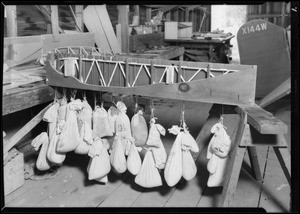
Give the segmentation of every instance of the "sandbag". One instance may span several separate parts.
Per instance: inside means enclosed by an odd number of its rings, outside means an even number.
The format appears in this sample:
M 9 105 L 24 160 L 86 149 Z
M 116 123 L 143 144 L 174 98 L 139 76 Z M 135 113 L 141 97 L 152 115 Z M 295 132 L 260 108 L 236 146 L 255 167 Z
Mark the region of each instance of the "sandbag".
M 182 152 L 182 170 L 183 168 L 182 174 L 183 178 L 187 180 L 190 180 L 194 178 L 197 172 L 197 168 L 192 156 L 189 150 L 185 150 L 183 151 Z
M 59 134 L 58 136 L 57 132 L 54 132 L 52 138 L 51 136 L 50 141 L 47 152 L 47 157 L 49 161 L 55 164 L 60 165 L 62 164 L 66 157 L 66 154 L 62 152 L 57 151 L 57 146 L 59 138 Z
M 130 148 L 131 144 L 134 140 L 131 133 L 131 128 L 130 121 L 127 115 L 126 114 L 126 106 L 120 100 L 117 104 L 117 106 L 120 112 L 117 116 L 116 121 L 116 135 L 120 136 L 121 141 L 123 146 L 123 150 L 125 155 L 128 155 L 129 153 Z
M 36 163 L 36 166 L 38 170 L 42 171 L 50 169 L 50 164 L 47 159 L 46 155 L 49 143 L 49 140 L 47 132 L 42 132 L 42 133 L 34 138 L 31 143 L 31 144 L 37 152 L 42 144 Z
M 57 151 L 60 152 L 69 152 L 75 150 L 80 143 L 80 139 L 78 127 L 77 118 L 78 113 L 76 113 L 82 109 L 82 104 L 80 100 L 73 100 L 68 104 L 67 109 L 67 118 L 65 124 L 61 133 L 59 137 L 59 140 L 57 146 Z
M 56 129 L 58 114 L 58 110 L 60 106 L 58 102 L 54 102 L 52 106 L 44 113 L 43 117 L 43 121 L 49 122 L 48 123 L 48 134 L 49 140 L 53 135 L 54 137 L 53 133 L 57 130 Z
M 93 112 L 92 121 L 93 119 L 93 136 L 101 138 L 107 136 L 111 136 L 113 135 L 108 118 L 108 114 L 106 110 L 105 110 L 103 106 L 99 107 L 100 106 L 96 106 L 94 111 Z
M 113 142 L 110 158 L 111 164 L 116 172 L 119 173 L 123 173 L 125 172 L 127 168 L 127 164 L 124 152 L 123 146 L 121 140 L 121 138 L 116 136 L 115 139 L 114 144 Z
M 57 123 L 56 132 L 58 134 L 60 134 L 62 130 L 65 123 L 67 110 L 67 98 L 64 96 L 60 101 L 60 105 L 58 109 Z
M 96 180 L 100 179 L 101 183 L 106 181 L 101 181 L 103 177 L 107 175 L 110 171 L 111 170 L 110 161 L 108 153 L 106 149 L 104 149 L 103 144 L 101 140 L 97 138 L 93 143 L 91 148 L 88 153 L 88 154 L 91 158 L 88 165 L 87 169 L 88 173 L 88 179 L 91 180 Z
M 58 117 L 59 109 L 61 105 L 57 102 L 55 102 L 45 113 L 43 117 L 43 120 L 47 122 L 48 122 L 48 131 L 49 145 L 47 151 L 47 159 L 51 162 L 58 165 L 62 164 L 65 159 L 66 155 L 63 153 L 57 151 L 56 149 L 58 141 L 57 126 Z
M 81 128 L 80 135 L 80 142 L 78 146 L 77 147 L 74 152 L 78 154 L 87 154 L 89 152 L 90 146 L 93 142 L 92 134 L 92 130 L 89 124 L 84 122 Z
M 83 131 L 82 127 L 85 123 L 92 127 L 92 117 L 93 111 L 91 107 L 87 101 L 85 97 L 83 101 L 82 102 L 83 109 L 79 112 L 77 120 L 78 120 L 79 135 L 80 134 L 81 136 L 81 131 Z
M 140 110 L 132 117 L 131 122 L 131 127 L 132 135 L 135 140 L 135 145 L 138 146 L 142 146 L 146 143 L 148 135 L 148 129 L 146 121 L 143 116 L 143 114 L 142 110 Z
M 158 170 L 155 166 L 155 165 L 152 152 L 151 149 L 147 151 L 144 158 L 140 171 L 135 178 L 135 183 L 141 186 L 146 188 L 150 188 L 157 187 L 162 185 L 162 180 Z
M 188 148 L 186 149 L 190 150 L 195 153 L 199 152 L 199 148 L 197 143 L 193 137 L 192 136 L 187 129 L 187 128 L 184 123 L 184 131 L 182 135 L 182 146 Z
M 138 148 L 133 144 L 132 143 L 130 149 L 129 154 L 127 160 L 127 166 L 128 170 L 131 174 L 136 175 L 139 173 L 141 166 L 142 163 L 141 158 L 139 152 L 140 149 L 141 151 L 141 148 Z
M 112 106 L 108 109 L 108 118 L 110 126 L 112 133 L 115 133 L 116 132 L 115 123 L 118 113 L 119 115 L 119 111 L 116 107 Z
M 163 169 L 165 166 L 167 158 L 167 154 L 163 144 L 161 140 L 160 135 L 165 135 L 166 131 L 160 124 L 155 124 L 155 120 L 153 117 L 150 122 L 150 126 L 149 135 L 147 140 L 146 145 L 150 146 L 154 146 L 152 148 L 152 150 L 155 162 L 155 166 L 159 169 Z
M 182 176 L 182 157 L 181 140 L 182 134 L 181 129 L 177 126 L 172 126 L 172 128 L 168 130 L 171 133 L 177 135 L 177 136 L 170 151 L 167 161 L 164 171 L 164 177 L 169 187 L 170 186 L 171 187 L 178 183 L 180 179 Z
M 209 160 L 207 166 L 207 170 L 210 172 L 207 184 L 210 187 L 214 187 L 221 186 L 223 185 L 223 181 L 225 174 L 225 170 L 228 157 L 227 157 L 230 150 L 231 145 L 231 141 L 230 138 L 226 132 L 224 125 L 220 122 L 218 122 L 211 128 L 211 132 L 214 134 L 209 143 L 207 151 L 207 157 Z

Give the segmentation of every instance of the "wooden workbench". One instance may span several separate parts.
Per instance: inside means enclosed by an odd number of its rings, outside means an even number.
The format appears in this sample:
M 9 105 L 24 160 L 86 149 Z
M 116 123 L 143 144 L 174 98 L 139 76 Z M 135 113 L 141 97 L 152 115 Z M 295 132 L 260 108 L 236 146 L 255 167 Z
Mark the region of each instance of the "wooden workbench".
M 11 69 L 4 73 L 4 80 L 2 100 L 2 116 L 16 112 L 51 101 L 54 96 L 54 92 L 52 88 L 46 84 L 46 72 L 41 65 L 26 64 L 26 65 L 16 67 Z
M 168 39 L 164 39 L 164 42 L 170 45 L 175 46 L 180 46 L 185 48 L 186 49 L 192 49 L 205 50 L 209 51 L 209 59 L 211 63 L 214 59 L 218 61 L 216 62 L 223 63 L 228 63 L 228 59 L 227 59 L 225 51 L 231 47 L 230 42 L 231 38 L 233 38 L 233 36 L 229 37 L 217 39 Z M 213 53 L 213 51 L 215 53 L 215 57 Z

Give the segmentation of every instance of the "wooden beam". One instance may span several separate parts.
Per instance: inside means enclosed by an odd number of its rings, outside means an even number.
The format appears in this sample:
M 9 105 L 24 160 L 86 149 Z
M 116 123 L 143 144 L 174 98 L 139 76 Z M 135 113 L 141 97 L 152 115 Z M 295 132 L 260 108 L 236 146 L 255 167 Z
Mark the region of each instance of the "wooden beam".
M 127 53 L 129 52 L 129 15 L 128 17 L 129 11 L 129 5 L 119 5 L 117 6 L 118 10 L 118 23 L 121 24 L 122 45 L 121 48 L 122 52 Z
M 83 32 L 84 32 L 83 16 L 83 5 L 75 5 L 75 13 L 76 21 L 78 26 L 82 33 Z
M 147 7 L 146 10 L 146 22 L 150 22 L 152 17 L 151 16 L 152 12 L 152 8 L 151 7 Z
M 281 84 L 273 90 L 263 98 L 259 101 L 258 105 L 263 108 L 274 102 L 279 99 L 283 97 L 291 92 L 291 79 L 290 77 Z
M 254 104 L 253 106 L 244 107 L 238 106 L 236 109 L 239 113 L 244 112 L 246 112 L 248 116 L 248 123 L 260 133 L 263 134 L 286 134 L 287 132 L 287 126 L 282 121 L 278 119 L 269 112 L 265 110 L 258 106 L 258 105 Z
M 16 5 L 8 5 L 10 6 L 5 6 L 5 8 L 7 15 L 6 19 L 7 21 L 7 37 L 16 37 L 17 35 L 17 22 L 16 17 L 17 19 L 16 10 Z
M 189 22 L 189 12 L 190 12 L 189 8 L 186 8 L 185 11 L 185 22 Z
M 33 84 L 32 83 L 33 87 L 29 88 L 19 88 L 19 87 L 4 93 L 2 97 L 2 115 L 6 115 L 15 112 L 35 106 L 46 102 L 52 101 L 54 96 L 54 92 L 52 88 L 48 86 L 43 82 L 41 80 L 41 82 Z
M 234 197 L 234 195 L 240 172 L 243 160 L 246 149 L 246 147 L 239 147 L 239 145 L 242 139 L 244 132 L 245 125 L 247 124 L 247 116 L 245 112 L 244 111 L 241 115 L 239 123 L 234 142 L 233 143 L 231 150 L 228 157 L 227 165 L 225 171 L 226 171 L 224 180 L 222 193 L 221 197 L 221 201 L 219 203 L 219 207 L 230 207 L 232 201 Z
M 58 36 L 59 34 L 59 28 L 58 11 L 58 6 L 56 5 L 51 5 L 51 16 L 52 32 L 53 40 L 54 42 L 58 42 L 59 40 Z
M 51 103 L 47 106 L 41 111 L 33 118 L 22 128 L 9 139 L 9 141 L 7 141 L 7 144 L 4 144 L 3 153 L 4 154 L 5 154 L 14 146 L 29 132 L 40 122 L 42 121 L 44 114 L 53 104 L 54 103 Z

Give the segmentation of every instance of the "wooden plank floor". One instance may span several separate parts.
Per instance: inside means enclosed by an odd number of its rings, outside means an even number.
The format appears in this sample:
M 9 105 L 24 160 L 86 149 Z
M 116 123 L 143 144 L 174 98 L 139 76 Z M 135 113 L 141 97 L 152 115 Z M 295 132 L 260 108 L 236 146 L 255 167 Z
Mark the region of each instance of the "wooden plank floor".
M 139 186 L 134 182 L 134 176 L 127 172 L 119 175 L 112 171 L 108 175 L 109 182 L 105 184 L 100 184 L 94 181 L 88 181 L 86 169 L 90 157 L 69 153 L 63 165 L 59 169 L 57 176 L 51 179 L 39 181 L 26 180 L 23 186 L 6 197 L 5 202 L 7 207 L 118 207 L 215 207 L 218 203 L 223 188 L 208 188 L 206 184 L 208 178 L 206 153 L 207 147 L 206 143 L 201 145 L 200 152 L 196 155 L 197 175 L 190 182 L 183 179 L 175 186 L 171 188 L 166 185 L 162 174 L 163 186 L 151 189 L 147 189 Z M 248 154 L 245 154 L 244 161 L 234 198 L 233 207 L 263 207 L 268 212 L 282 212 L 289 211 L 290 207 L 290 188 L 279 165 L 278 161 L 272 148 L 264 147 L 259 147 L 257 150 L 261 171 L 264 177 L 263 183 L 260 183 L 253 179 Z M 194 137 L 198 137 L 197 136 L 208 116 L 208 111 L 211 105 L 186 102 L 186 120 Z M 179 124 L 179 119 L 181 103 L 169 102 L 160 102 L 155 104 L 155 116 L 159 118 L 158 122 L 162 124 L 166 129 L 174 125 Z M 168 134 L 162 138 L 167 152 L 169 152 L 176 136 Z M 238 120 L 226 122 L 226 116 L 224 122 L 228 129 L 228 135 L 234 136 Z M 288 109 L 285 105 L 285 111 L 277 111 L 276 116 L 288 124 L 290 123 Z M 285 136 L 290 146 L 290 135 Z

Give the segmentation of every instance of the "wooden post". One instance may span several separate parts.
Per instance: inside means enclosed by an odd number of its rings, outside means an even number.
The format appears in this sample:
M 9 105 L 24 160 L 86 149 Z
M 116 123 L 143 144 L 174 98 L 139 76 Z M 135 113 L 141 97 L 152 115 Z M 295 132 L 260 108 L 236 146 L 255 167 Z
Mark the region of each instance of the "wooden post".
M 129 11 L 129 5 L 118 5 L 118 23 L 121 24 L 121 30 L 122 40 L 122 44 L 121 48 L 122 52 L 127 53 L 129 52 L 129 19 L 128 15 Z
M 190 12 L 189 8 L 186 8 L 185 11 L 185 22 L 189 22 L 189 12 Z
M 59 41 L 58 35 L 59 33 L 59 29 L 58 12 L 58 6 L 56 5 L 51 5 L 51 19 L 52 29 L 53 41 L 55 42 Z
M 83 5 L 75 5 L 75 15 L 77 23 L 78 26 L 82 33 L 83 31 L 84 33 L 83 17 Z
M 178 15 L 179 11 L 178 8 L 175 8 L 174 13 L 174 21 L 178 22 L 179 14 Z
M 5 6 L 5 8 L 7 15 L 7 37 L 16 37 L 17 35 L 17 28 L 16 11 L 16 5 L 12 5 L 8 6 Z
M 146 22 L 150 22 L 151 20 L 151 15 L 152 11 L 151 7 L 147 7 L 146 10 Z
M 284 28 L 286 28 L 285 23 L 285 11 L 286 3 L 285 2 L 281 2 L 281 16 L 282 14 L 280 26 Z
M 228 157 L 228 160 L 226 168 L 226 174 L 224 180 L 223 189 L 221 197 L 221 200 L 219 204 L 219 207 L 230 207 L 236 188 L 244 156 L 246 148 L 247 147 L 239 147 L 239 145 L 241 141 L 244 134 L 245 125 L 247 124 L 247 114 L 243 112 L 240 115 L 240 120 L 234 142 L 232 146 L 232 148 Z
M 196 25 L 193 23 L 195 23 L 194 20 L 194 10 L 191 11 L 190 20 L 193 24 L 193 32 L 196 31 Z

